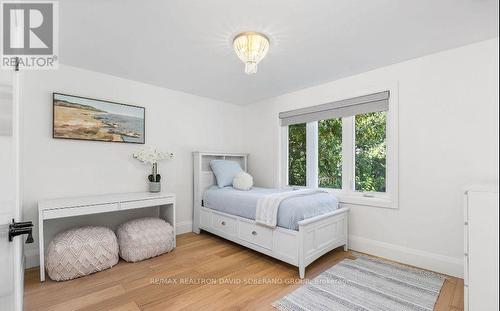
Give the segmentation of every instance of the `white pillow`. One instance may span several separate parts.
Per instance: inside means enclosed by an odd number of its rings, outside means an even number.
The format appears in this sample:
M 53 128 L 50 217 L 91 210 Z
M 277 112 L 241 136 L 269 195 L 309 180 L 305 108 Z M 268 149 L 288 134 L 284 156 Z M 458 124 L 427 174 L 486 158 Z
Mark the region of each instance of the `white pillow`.
M 233 181 L 233 186 L 235 189 L 242 190 L 246 191 L 251 189 L 253 185 L 253 177 L 249 174 L 243 171 L 237 173 L 234 178 Z

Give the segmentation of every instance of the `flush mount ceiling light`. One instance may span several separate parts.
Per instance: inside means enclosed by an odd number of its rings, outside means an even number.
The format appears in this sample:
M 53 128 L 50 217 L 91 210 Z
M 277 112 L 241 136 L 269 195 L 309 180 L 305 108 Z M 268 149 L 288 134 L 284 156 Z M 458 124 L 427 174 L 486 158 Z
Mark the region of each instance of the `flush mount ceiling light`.
M 269 39 L 264 35 L 260 33 L 256 32 L 244 32 L 239 34 L 234 38 L 233 43 L 233 47 L 237 55 L 245 64 L 245 74 L 255 74 L 257 71 L 257 64 L 264 58 L 268 51 L 269 47 Z

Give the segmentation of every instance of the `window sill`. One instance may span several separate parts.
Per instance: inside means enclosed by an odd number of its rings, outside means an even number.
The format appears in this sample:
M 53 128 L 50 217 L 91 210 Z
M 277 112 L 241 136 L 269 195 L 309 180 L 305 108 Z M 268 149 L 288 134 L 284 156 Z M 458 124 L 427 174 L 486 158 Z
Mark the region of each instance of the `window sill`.
M 355 205 L 359 205 L 377 207 L 384 208 L 397 209 L 397 205 L 391 200 L 387 198 L 377 197 L 371 197 L 353 196 L 338 194 L 337 196 L 341 204 Z
M 347 194 L 339 189 L 323 188 L 318 188 L 325 191 L 326 191 L 335 195 L 338 199 L 340 204 L 355 205 L 366 206 L 383 208 L 392 209 L 398 209 L 398 206 L 393 199 L 392 201 L 388 196 L 375 195 L 370 197 L 364 196 L 361 194 L 355 195 L 351 194 Z M 306 189 L 306 186 L 285 186 L 294 189 Z

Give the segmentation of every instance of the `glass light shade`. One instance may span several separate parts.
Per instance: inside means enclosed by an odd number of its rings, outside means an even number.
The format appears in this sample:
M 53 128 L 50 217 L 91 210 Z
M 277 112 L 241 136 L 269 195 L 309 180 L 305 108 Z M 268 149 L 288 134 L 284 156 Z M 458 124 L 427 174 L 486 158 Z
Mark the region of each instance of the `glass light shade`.
M 264 58 L 268 51 L 269 47 L 269 39 L 264 35 L 260 33 L 254 32 L 245 32 L 236 36 L 233 41 L 233 47 L 237 55 L 245 64 L 245 74 L 255 74 L 257 71 L 257 64 Z

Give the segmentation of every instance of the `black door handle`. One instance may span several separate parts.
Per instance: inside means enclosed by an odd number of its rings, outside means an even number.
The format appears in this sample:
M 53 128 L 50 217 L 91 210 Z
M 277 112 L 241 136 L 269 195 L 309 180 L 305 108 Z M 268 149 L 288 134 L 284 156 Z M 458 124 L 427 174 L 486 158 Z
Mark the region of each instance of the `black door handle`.
M 9 241 L 12 242 L 12 241 L 15 236 L 27 234 L 28 236 L 25 242 L 27 244 L 32 243 L 34 242 L 32 234 L 32 231 L 33 225 L 31 221 L 21 222 L 15 222 L 13 218 L 11 225 L 10 223 L 9 228 L 9 234 L 8 232 Z

